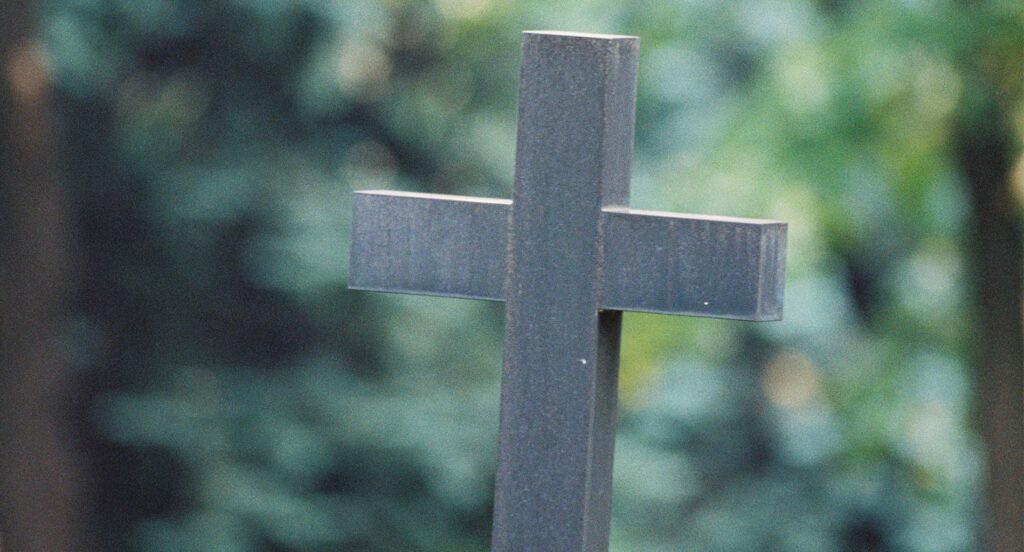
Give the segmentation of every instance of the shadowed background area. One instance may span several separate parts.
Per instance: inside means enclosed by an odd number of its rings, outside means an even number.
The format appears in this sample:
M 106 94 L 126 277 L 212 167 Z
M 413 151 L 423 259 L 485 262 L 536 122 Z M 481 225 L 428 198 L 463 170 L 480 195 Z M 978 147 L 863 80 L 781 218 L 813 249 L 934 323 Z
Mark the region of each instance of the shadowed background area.
M 441 0 L 5 0 L 0 11 L 0 538 L 4 551 L 480 551 L 488 546 L 498 419 L 503 313 L 501 304 L 347 291 L 352 191 L 374 188 L 508 198 L 512 184 L 520 31 L 553 29 L 638 35 L 641 39 L 633 207 L 789 221 L 785 321 L 766 324 L 627 314 L 624 327 L 612 537 L 612 550 L 1013 552 L 1024 550 L 1024 363 L 1021 340 L 1024 83 L 1024 6 L 1017 1 L 765 0 L 553 1 Z

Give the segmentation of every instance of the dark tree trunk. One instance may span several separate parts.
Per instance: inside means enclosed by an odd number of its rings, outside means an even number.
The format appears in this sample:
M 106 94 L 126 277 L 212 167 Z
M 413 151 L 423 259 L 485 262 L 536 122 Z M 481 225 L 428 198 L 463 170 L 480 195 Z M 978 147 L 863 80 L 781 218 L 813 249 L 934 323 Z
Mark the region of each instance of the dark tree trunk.
M 976 375 L 979 390 L 978 409 L 981 429 L 987 451 L 988 482 L 987 486 L 988 542 L 991 552 L 1024 552 L 1024 318 L 1024 243 L 1021 231 L 1020 207 L 1011 195 L 1011 176 L 1015 146 L 1012 132 L 1007 126 L 1010 115 L 998 107 L 992 93 L 982 107 L 965 117 L 956 135 L 957 156 L 969 188 L 972 212 L 970 249 L 973 256 L 975 314 L 979 330 Z
M 58 352 L 57 341 L 66 276 L 62 194 L 58 186 L 52 150 L 53 143 L 48 106 L 49 80 L 41 53 L 32 39 L 32 4 L 25 0 L 0 1 L 0 530 L 5 548 L 11 552 L 52 552 L 77 550 L 78 477 L 70 438 L 66 434 L 67 372 Z

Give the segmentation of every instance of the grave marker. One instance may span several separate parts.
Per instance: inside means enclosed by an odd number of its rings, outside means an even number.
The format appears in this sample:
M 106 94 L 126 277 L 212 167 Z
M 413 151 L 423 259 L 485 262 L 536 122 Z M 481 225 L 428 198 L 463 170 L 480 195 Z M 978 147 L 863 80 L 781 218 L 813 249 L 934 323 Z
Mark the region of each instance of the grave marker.
M 780 222 L 642 211 L 628 209 L 635 103 L 638 39 L 634 37 L 552 32 L 525 32 L 523 38 L 515 180 L 512 201 L 426 194 L 374 191 L 356 193 L 349 288 L 502 301 L 506 302 L 506 328 L 492 544 L 493 551 L 605 551 L 608 547 L 621 311 L 638 311 L 762 321 L 781 319 L 786 225 Z

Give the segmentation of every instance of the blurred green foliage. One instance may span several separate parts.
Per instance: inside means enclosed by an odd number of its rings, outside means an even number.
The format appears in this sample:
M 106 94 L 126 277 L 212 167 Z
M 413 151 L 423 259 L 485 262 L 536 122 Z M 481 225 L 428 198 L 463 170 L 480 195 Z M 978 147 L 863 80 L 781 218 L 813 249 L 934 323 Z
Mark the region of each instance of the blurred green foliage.
M 498 304 L 347 292 L 345 288 L 351 192 L 356 189 L 383 188 L 508 197 L 513 173 L 519 31 L 540 28 L 633 34 L 642 37 L 633 206 L 642 208 L 783 219 L 790 223 L 786 321 L 767 325 L 629 314 L 623 341 L 622 410 L 616 460 L 613 550 L 961 551 L 977 549 L 983 460 L 972 422 L 971 323 L 966 296 L 965 185 L 950 151 L 951 131 L 972 90 L 978 53 L 1023 48 L 1024 9 L 1019 2 L 785 0 L 531 1 L 459 0 L 50 0 L 45 11 L 45 38 L 53 58 L 83 278 L 67 340 L 83 382 L 82 431 L 97 482 L 96 539 L 102 549 L 150 551 L 486 550 L 496 440 L 503 312 Z M 1021 66 L 989 69 L 1012 82 Z

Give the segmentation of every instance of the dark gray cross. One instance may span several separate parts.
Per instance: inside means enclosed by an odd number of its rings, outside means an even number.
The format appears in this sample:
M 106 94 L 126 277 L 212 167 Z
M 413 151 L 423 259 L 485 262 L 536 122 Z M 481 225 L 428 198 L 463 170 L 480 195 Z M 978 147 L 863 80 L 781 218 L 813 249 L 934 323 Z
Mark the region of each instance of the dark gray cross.
M 412 193 L 369 191 L 356 194 L 349 288 L 356 289 L 506 301 L 506 326 L 492 542 L 493 551 L 605 551 L 608 544 L 621 311 L 639 311 L 763 321 L 781 319 L 786 225 L 779 222 L 641 211 L 628 209 L 635 106 L 638 41 L 635 37 L 528 31 L 523 35 L 515 180 L 512 201 Z

